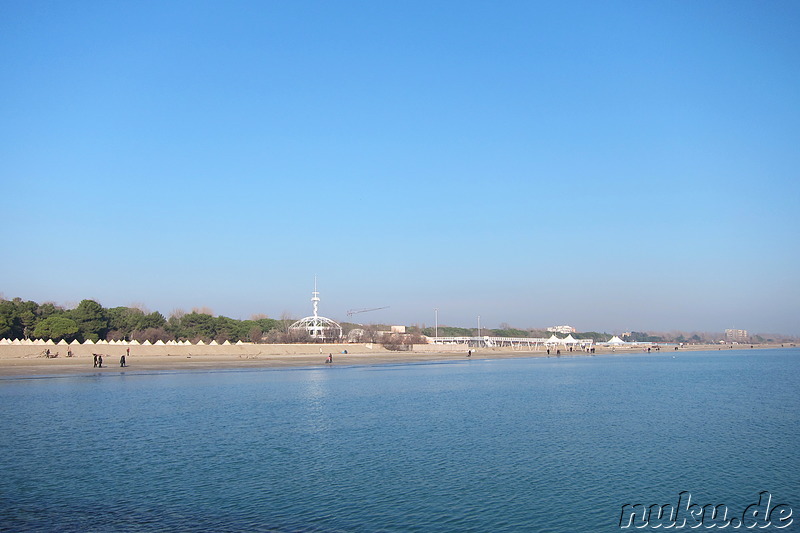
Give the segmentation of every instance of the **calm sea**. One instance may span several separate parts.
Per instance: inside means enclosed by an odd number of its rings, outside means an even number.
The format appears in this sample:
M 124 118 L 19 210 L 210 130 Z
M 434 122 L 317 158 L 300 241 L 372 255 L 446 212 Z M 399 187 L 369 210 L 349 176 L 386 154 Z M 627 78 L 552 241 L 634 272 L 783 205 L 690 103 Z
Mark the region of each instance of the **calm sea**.
M 677 504 L 679 491 L 689 491 L 694 502 L 744 510 L 763 490 L 794 509 L 794 523 L 782 531 L 797 531 L 800 524 L 800 349 L 777 349 L 615 356 L 473 360 L 439 363 L 271 370 L 99 375 L 0 380 L 0 531 L 269 531 L 284 532 L 463 531 L 618 531 L 622 504 Z

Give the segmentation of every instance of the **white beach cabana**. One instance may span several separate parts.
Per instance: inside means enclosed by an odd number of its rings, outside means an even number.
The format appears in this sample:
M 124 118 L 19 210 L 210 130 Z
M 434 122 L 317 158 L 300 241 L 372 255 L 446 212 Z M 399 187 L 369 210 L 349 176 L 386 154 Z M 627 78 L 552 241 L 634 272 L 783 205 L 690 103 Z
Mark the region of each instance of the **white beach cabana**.
M 546 345 L 553 346 L 561 344 L 563 344 L 563 341 L 553 334 L 552 333 L 551 337 L 546 340 L 545 340 L 544 344 Z

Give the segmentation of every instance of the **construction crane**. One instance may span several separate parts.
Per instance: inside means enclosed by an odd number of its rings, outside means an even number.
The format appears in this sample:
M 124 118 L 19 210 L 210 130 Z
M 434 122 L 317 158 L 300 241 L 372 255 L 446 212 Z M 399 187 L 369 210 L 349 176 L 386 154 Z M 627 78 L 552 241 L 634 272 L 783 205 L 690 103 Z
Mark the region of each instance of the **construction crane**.
M 352 309 L 347 311 L 347 315 L 350 316 L 356 314 L 368 312 L 385 309 L 389 308 L 389 306 L 385 306 L 383 307 L 374 308 Z

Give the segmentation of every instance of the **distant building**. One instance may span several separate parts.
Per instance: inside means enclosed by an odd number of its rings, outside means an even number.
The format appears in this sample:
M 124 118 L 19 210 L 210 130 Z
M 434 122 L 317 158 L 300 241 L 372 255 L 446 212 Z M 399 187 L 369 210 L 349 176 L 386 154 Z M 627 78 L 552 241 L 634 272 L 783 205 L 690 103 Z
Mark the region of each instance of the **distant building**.
M 563 325 L 559 326 L 549 327 L 547 329 L 548 332 L 559 333 L 563 334 L 576 333 L 577 331 L 574 327 L 567 325 Z
M 748 331 L 740 329 L 725 329 L 725 340 L 728 342 L 748 342 L 749 338 Z
M 395 326 L 391 326 L 391 332 L 394 333 L 405 334 L 406 332 L 406 327 L 403 325 L 393 325 Z

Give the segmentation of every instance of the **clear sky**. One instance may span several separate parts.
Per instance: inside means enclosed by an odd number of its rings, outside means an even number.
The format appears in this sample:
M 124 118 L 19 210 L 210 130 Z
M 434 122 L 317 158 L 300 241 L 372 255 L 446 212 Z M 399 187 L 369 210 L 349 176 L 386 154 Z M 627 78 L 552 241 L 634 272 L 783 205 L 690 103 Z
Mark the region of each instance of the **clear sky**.
M 210 307 L 214 313 L 244 319 L 253 314 L 308 316 L 315 274 L 321 295 L 320 313 L 343 321 L 351 308 L 391 307 L 352 318 L 367 322 L 433 325 L 435 307 L 444 325 L 496 327 L 503 322 L 520 328 L 570 324 L 582 331 L 743 329 L 800 335 L 800 1 L 543 2 L 393 1 L 7 1 L 0 2 L 0 187 L 5 231 L 0 255 L 0 294 L 68 305 L 92 297 L 107 307 L 139 303 L 168 316 L 174 308 Z

